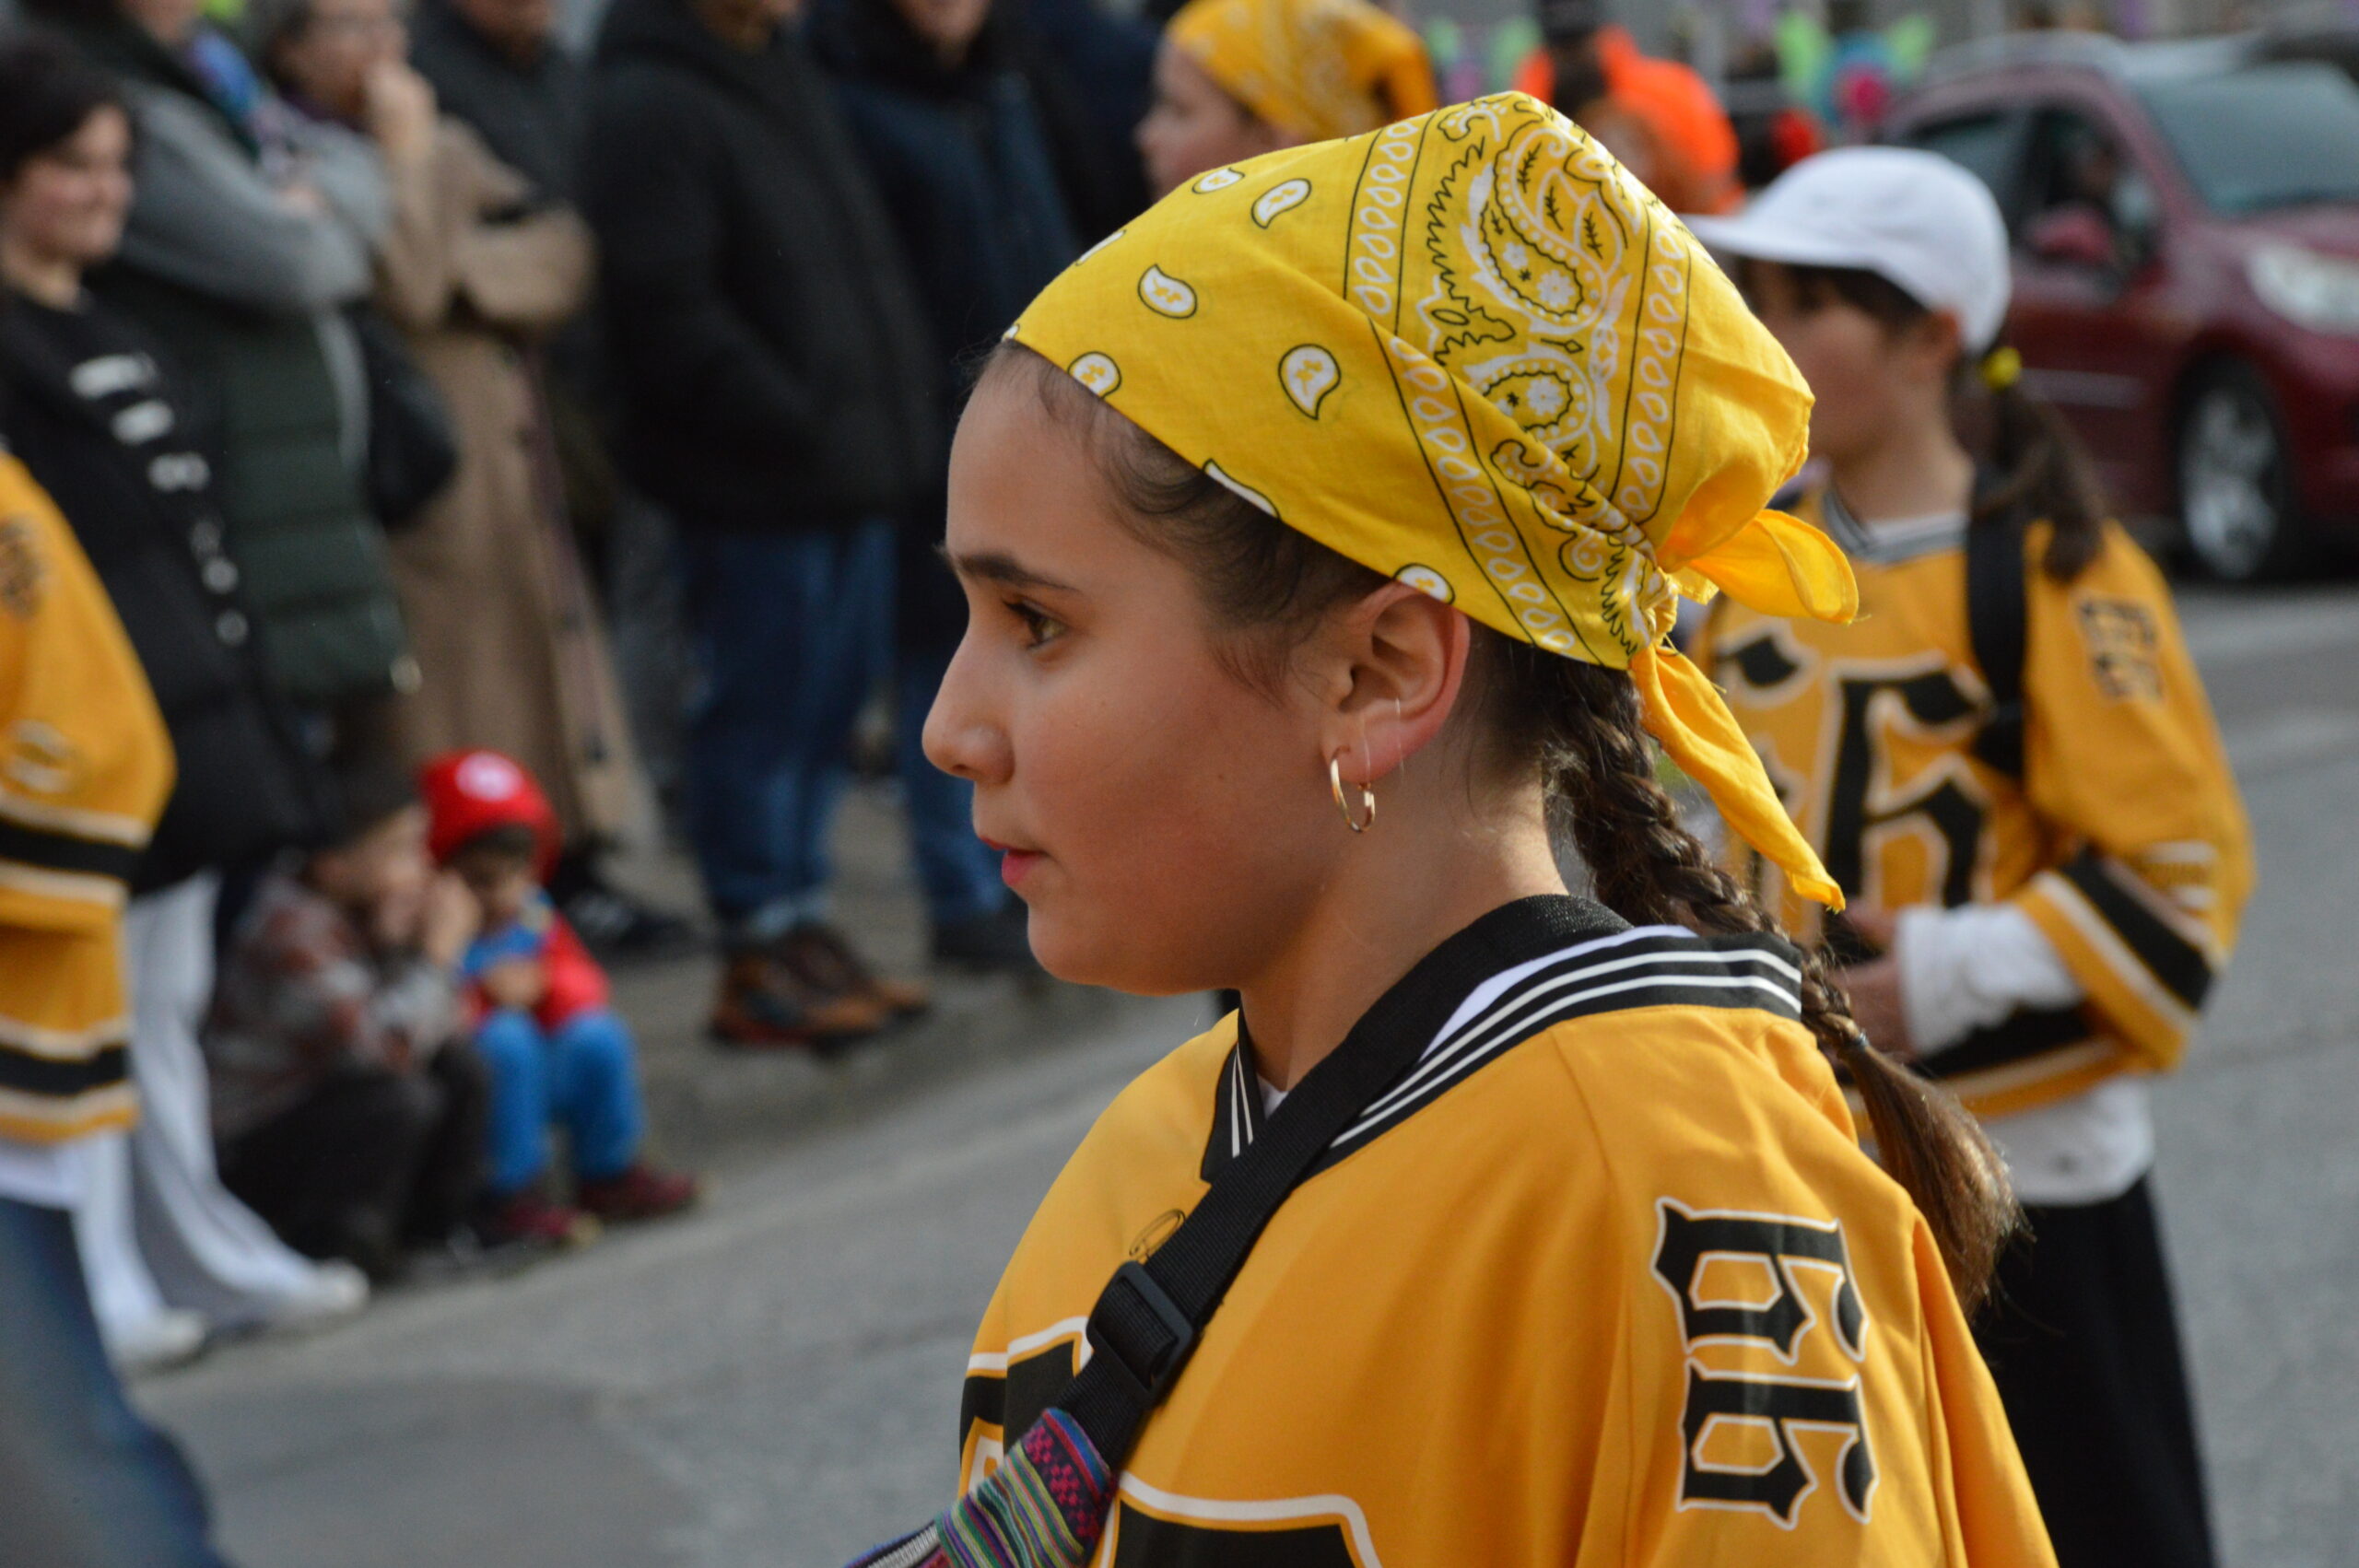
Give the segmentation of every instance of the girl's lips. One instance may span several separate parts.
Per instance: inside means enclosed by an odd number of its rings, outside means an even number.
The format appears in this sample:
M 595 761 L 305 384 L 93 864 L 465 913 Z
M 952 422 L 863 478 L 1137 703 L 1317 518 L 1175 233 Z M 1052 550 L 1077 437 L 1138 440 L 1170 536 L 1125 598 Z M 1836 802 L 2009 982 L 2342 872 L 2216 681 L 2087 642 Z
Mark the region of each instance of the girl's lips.
M 985 837 L 981 840 L 988 848 L 1000 852 L 1002 856 L 1002 880 L 1012 889 L 1018 889 L 1022 881 L 1043 857 L 1039 851 L 1016 848 Z

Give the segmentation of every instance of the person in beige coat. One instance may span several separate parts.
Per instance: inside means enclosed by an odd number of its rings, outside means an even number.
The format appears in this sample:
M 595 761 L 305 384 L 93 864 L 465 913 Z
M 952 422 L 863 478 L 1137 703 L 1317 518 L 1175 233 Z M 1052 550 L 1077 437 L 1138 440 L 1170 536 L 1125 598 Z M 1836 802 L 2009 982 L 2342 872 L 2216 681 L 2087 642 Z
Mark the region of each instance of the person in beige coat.
M 383 153 L 394 217 L 378 250 L 376 304 L 448 404 L 461 460 L 447 488 L 390 537 L 393 570 L 423 681 L 387 709 L 397 747 L 415 762 L 462 746 L 495 749 L 518 760 L 546 785 L 565 833 L 569 857 L 582 857 L 640 827 L 648 806 L 597 604 L 561 514 L 562 491 L 537 369 L 538 345 L 588 303 L 595 268 L 593 238 L 570 207 L 539 203 L 529 181 L 497 159 L 471 127 L 437 112 L 431 88 L 406 64 L 406 32 L 392 0 L 286 0 L 254 11 L 259 54 L 298 103 L 365 131 Z M 594 941 L 599 922 L 576 920 Z

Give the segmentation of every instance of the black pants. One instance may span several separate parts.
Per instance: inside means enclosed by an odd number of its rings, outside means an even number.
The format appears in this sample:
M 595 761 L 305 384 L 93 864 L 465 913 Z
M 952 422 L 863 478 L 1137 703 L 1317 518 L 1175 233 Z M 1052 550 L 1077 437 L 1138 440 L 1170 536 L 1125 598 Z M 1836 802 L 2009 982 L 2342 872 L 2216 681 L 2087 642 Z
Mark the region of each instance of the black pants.
M 487 1075 L 470 1046 L 456 1040 L 439 1051 L 426 1071 L 405 1074 L 370 1071 L 337 1074 L 284 1114 L 226 1144 L 219 1153 L 224 1182 L 296 1249 L 313 1257 L 342 1257 L 381 1277 L 397 1269 L 404 1246 L 441 1241 L 465 1218 L 482 1188 L 488 1094 Z
M 2213 1560 L 2201 1466 L 2170 1289 L 2148 1183 L 2142 1179 L 2118 1199 L 2086 1206 L 2028 1208 L 2029 1234 L 2001 1258 L 1991 1303 L 1976 1331 L 2003 1400 L 2062 1568 L 2212 1568 Z

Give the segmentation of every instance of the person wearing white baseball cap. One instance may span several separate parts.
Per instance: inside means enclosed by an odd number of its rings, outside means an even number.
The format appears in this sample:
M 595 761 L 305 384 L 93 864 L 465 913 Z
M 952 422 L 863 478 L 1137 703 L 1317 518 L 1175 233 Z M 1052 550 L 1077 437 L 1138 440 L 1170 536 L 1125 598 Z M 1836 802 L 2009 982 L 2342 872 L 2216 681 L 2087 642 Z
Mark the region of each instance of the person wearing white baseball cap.
M 1790 506 L 1846 547 L 1859 582 L 1860 614 L 1851 625 L 1805 625 L 1717 603 L 1697 649 L 1851 907 L 1818 930 L 1848 965 L 1839 974 L 1870 1036 L 1960 1094 L 2004 1154 L 2028 1217 L 1978 1329 L 2063 1567 L 2209 1568 L 2213 1562 L 2193 1418 L 2149 1183 L 2155 1140 L 2142 1077 L 2175 1066 L 2231 945 L 2251 881 L 2249 831 L 2161 573 L 2107 516 L 2073 439 L 2056 414 L 2019 385 L 2020 357 L 2001 341 L 2009 296 L 2008 238 L 1997 205 L 1976 178 L 1930 152 L 1860 146 L 1804 159 L 1735 217 L 1692 219 L 1813 390 L 1809 477 Z M 1816 913 L 1764 866 L 1758 886 L 1781 898 L 1791 930 Z
M 1740 215 L 1690 217 L 1689 227 L 1709 248 L 1729 255 L 1786 265 L 1864 271 L 1884 278 L 1929 310 L 1952 315 L 1966 348 L 1987 351 L 1998 336 L 2011 297 L 2007 233 L 1996 203 L 1980 181 L 1948 158 L 1917 149 L 1856 146 L 1805 158 L 1771 183 Z

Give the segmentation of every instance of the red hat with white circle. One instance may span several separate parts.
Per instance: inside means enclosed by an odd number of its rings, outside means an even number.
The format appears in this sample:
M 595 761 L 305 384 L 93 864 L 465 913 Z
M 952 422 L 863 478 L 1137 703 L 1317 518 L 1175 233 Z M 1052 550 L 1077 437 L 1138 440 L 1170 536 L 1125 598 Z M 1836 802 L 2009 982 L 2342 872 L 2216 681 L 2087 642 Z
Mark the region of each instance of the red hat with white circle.
M 538 846 L 538 872 L 545 877 L 557 857 L 561 837 L 552 806 L 538 783 L 522 765 L 502 754 L 484 748 L 446 753 L 428 761 L 420 770 L 418 790 L 429 814 L 428 850 L 438 863 L 444 863 L 466 842 L 496 828 L 523 826 L 532 829 Z

